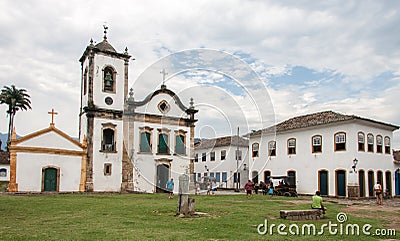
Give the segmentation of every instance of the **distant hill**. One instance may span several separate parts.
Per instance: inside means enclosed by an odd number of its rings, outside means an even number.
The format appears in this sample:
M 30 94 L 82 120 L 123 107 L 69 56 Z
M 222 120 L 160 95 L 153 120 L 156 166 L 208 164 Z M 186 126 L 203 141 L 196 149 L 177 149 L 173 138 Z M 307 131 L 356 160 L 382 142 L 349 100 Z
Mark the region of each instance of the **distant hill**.
M 1 150 L 5 150 L 6 145 L 7 141 L 7 133 L 3 134 L 4 133 L 0 133 L 1 146 L 0 148 Z M 21 136 L 17 135 L 17 139 L 18 138 Z
M 7 139 L 7 134 L 0 133 L 1 146 L 0 148 L 1 150 L 5 150 Z

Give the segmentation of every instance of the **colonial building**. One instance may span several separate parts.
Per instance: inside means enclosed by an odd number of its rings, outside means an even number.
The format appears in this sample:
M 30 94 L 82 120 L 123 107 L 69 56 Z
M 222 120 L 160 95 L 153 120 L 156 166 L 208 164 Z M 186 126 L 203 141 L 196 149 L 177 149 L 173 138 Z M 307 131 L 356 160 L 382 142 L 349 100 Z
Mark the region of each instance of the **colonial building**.
M 41 192 L 45 191 L 58 192 L 82 192 L 85 190 L 86 172 L 86 159 L 87 155 L 86 148 L 86 139 L 83 137 L 82 144 L 55 127 L 53 120 L 49 127 L 19 138 L 17 140 L 15 130 L 13 130 L 11 141 L 9 148 L 10 152 L 10 179 L 8 187 L 8 192 Z
M 234 188 L 238 187 L 243 188 L 248 179 L 248 140 L 237 136 L 227 136 L 213 139 L 205 139 L 195 144 L 194 171 L 195 181 L 202 182 L 202 180 L 205 176 L 214 177 L 218 186 L 224 188 Z
M 338 196 L 350 196 L 373 197 L 373 185 L 379 180 L 390 195 L 398 195 L 393 186 L 400 187 L 400 181 L 396 174 L 400 163 L 394 162 L 392 148 L 393 131 L 400 127 L 391 124 L 352 115 L 345 115 L 330 111 L 326 111 L 292 118 L 276 125 L 250 134 L 249 172 L 253 179 L 268 181 L 268 176 L 284 175 L 295 176 L 298 193 L 312 194 L 319 189 L 323 195 Z
M 189 107 L 185 106 L 177 95 L 163 84 L 159 89 L 151 93 L 143 100 L 138 101 L 134 99 L 133 88 L 128 94 L 128 71 L 130 56 L 125 48 L 125 53 L 118 53 L 107 40 L 105 30 L 103 41 L 95 45 L 91 42 L 80 59 L 82 74 L 82 80 L 80 118 L 80 140 L 87 136 L 87 142 L 86 191 L 124 191 L 155 192 L 164 191 L 167 180 L 171 178 L 177 180 L 180 174 L 193 172 L 194 125 L 196 121 L 194 115 L 198 111 L 194 109 L 192 100 Z M 176 192 L 179 185 L 175 185 Z

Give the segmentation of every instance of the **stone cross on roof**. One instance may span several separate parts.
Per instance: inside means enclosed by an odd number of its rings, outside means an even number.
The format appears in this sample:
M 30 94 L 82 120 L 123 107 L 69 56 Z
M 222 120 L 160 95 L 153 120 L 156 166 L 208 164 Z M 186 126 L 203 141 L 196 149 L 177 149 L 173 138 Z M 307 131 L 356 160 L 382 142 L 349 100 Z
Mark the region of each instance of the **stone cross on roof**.
M 165 85 L 165 76 L 169 74 L 164 70 L 166 69 L 164 69 L 161 71 L 160 72 L 163 76 L 163 81 L 162 79 L 163 83 L 162 85 Z
M 54 115 L 57 115 L 58 113 L 59 112 L 55 112 L 54 109 L 53 107 L 51 112 L 49 112 L 47 113 L 52 115 L 52 120 L 50 124 L 50 125 L 54 126 Z

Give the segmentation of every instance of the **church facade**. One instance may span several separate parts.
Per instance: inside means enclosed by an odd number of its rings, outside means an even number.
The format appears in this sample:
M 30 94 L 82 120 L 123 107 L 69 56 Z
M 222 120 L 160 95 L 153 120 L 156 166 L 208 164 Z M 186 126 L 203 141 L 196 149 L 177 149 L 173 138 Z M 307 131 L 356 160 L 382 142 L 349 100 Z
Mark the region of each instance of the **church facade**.
M 174 92 L 168 89 L 163 83 L 158 90 L 151 93 L 143 100 L 135 101 L 133 89 L 128 92 L 128 73 L 130 56 L 125 48 L 125 53 L 118 53 L 108 42 L 105 32 L 103 41 L 95 45 L 91 42 L 80 59 L 82 72 L 80 120 L 79 135 L 81 141 L 86 135 L 87 141 L 87 158 L 85 191 L 131 191 L 152 193 L 157 192 L 163 192 L 168 179 L 178 180 L 178 176 L 184 173 L 193 174 L 193 153 L 194 143 L 195 111 L 192 100 L 188 108 Z M 175 192 L 179 186 L 175 185 Z

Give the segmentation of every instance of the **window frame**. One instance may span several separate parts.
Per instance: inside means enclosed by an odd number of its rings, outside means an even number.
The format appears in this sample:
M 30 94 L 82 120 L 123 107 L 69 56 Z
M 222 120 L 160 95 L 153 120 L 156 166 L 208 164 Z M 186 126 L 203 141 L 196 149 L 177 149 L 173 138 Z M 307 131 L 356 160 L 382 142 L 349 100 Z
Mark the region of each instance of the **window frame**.
M 365 134 L 362 132 L 358 132 L 357 136 L 358 150 L 358 151 L 365 152 Z M 360 137 L 362 137 L 362 140 L 360 140 Z
M 116 139 L 117 141 L 116 130 L 116 125 L 112 123 L 102 123 L 101 134 L 101 141 L 100 152 L 116 153 L 117 152 Z M 105 131 L 109 131 L 108 130 L 112 131 L 112 143 L 105 143 L 106 139 Z
M 220 155 L 221 153 L 221 161 L 226 160 L 226 150 L 221 150 Z
M 322 135 L 315 135 L 311 137 L 312 149 L 312 153 L 322 153 Z M 315 143 L 314 139 L 315 140 L 319 138 L 319 140 L 320 138 L 319 145 Z
M 252 156 L 253 158 L 258 157 L 259 157 L 259 144 L 258 142 L 254 142 L 252 145 Z M 255 147 L 257 147 L 257 150 L 255 150 Z
M 114 67 L 110 65 L 106 65 L 102 70 L 102 91 L 106 93 L 116 93 L 116 80 L 117 72 L 116 72 Z M 112 89 L 106 89 L 105 83 L 106 71 L 109 72 L 106 70 L 110 70 L 111 71 L 112 85 Z
M 104 176 L 111 176 L 112 174 L 112 163 L 104 163 L 104 168 L 103 170 Z
M 287 141 L 287 151 L 288 155 L 295 155 L 296 153 L 296 138 L 289 138 Z M 291 145 L 290 142 L 292 142 L 293 140 L 294 145 Z
M 346 151 L 346 147 L 347 143 L 346 133 L 344 132 L 338 132 L 334 134 L 334 148 L 335 152 L 338 151 Z M 344 137 L 343 140 L 338 139 L 339 136 L 343 136 Z M 343 148 L 342 146 L 343 144 Z
M 158 135 L 157 150 L 157 154 L 160 155 L 170 155 L 170 130 L 166 128 L 160 128 L 162 129 L 157 129 L 158 131 Z M 160 136 L 162 135 L 166 135 L 167 138 L 163 138 L 165 141 L 165 139 L 167 140 L 166 147 L 167 151 L 165 152 L 160 152 Z
M 276 141 L 272 140 L 274 141 L 269 141 L 268 144 L 268 156 L 276 156 Z M 272 147 L 271 145 L 272 143 Z
M 139 127 L 139 153 L 152 153 L 152 138 L 153 134 L 152 132 L 153 128 L 148 127 L 150 126 L 147 126 L 143 127 Z M 148 142 L 149 151 L 144 150 L 141 144 L 142 142 L 142 134 L 149 134 L 149 144 Z
M 213 152 L 210 152 L 210 161 L 215 161 L 216 157 L 215 155 L 215 151 L 211 151 Z
M 187 131 L 181 130 L 177 130 L 179 131 L 175 131 L 175 149 L 174 153 L 180 155 L 186 155 L 186 135 Z M 181 147 L 183 151 L 182 152 L 178 152 L 178 143 L 177 138 L 180 138 L 183 137 L 182 143 L 183 145 L 183 147 Z
M 391 154 L 391 141 L 389 136 L 385 136 L 384 138 L 384 142 L 385 154 Z M 388 146 L 387 143 L 387 139 L 388 141 Z
M 367 136 L 367 151 L 373 153 L 374 151 L 374 135 L 371 133 L 370 132 Z M 372 143 L 370 143 L 370 140 L 372 140 Z
M 377 135 L 376 138 L 376 152 L 381 154 L 382 152 L 383 154 L 383 139 L 382 135 Z

